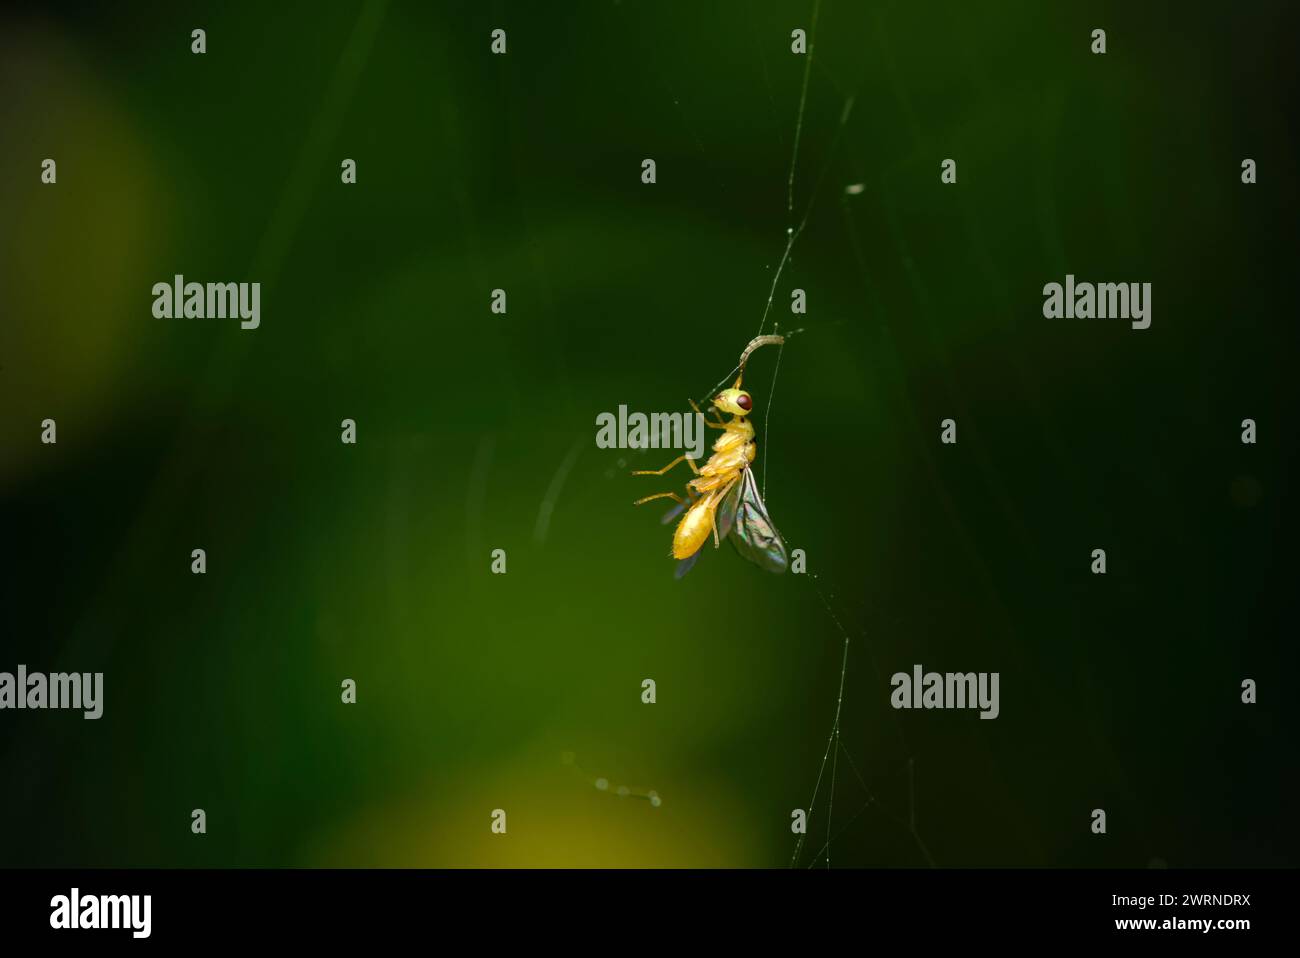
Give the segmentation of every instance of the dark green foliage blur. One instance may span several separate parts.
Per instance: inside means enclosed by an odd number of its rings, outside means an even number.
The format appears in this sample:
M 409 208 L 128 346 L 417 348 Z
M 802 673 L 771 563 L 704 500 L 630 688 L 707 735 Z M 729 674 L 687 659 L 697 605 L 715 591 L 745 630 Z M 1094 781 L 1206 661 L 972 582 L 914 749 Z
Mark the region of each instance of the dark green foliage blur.
M 105 716 L 0 711 L 0 865 L 785 866 L 794 850 L 790 811 L 809 807 L 835 709 L 845 631 L 851 636 L 830 832 L 835 866 L 1294 866 L 1295 547 L 1278 530 L 1293 473 L 1296 237 L 1294 30 L 1282 3 L 1204 9 L 1173 3 L 822 4 L 789 212 L 786 198 L 805 59 L 790 52 L 791 29 L 811 29 L 811 3 L 621 3 L 107 5 L 73 14 L 29 4 L 0 17 L 0 671 L 103 671 Z M 730 369 L 758 326 L 787 233 L 810 210 L 768 319 L 805 330 L 778 351 L 756 352 L 749 373 L 769 512 L 810 571 L 778 578 L 712 546 L 685 580 L 673 581 L 663 503 L 630 505 L 689 476 L 629 477 L 677 454 L 597 449 L 594 420 L 604 410 L 682 411 Z M 891 710 L 889 675 L 924 668 L 1001 673 L 1001 713 Z M 153 318 L 151 285 L 173 278 L 262 284 L 261 325 Z M 1152 324 L 1042 318 L 1043 284 L 1082 280 L 1153 283 Z M 831 767 L 827 766 L 800 864 L 824 863 Z M 657 791 L 662 806 L 612 794 L 617 785 Z M 57 186 L 39 183 L 43 158 L 58 160 Z M 1108 574 L 1089 574 L 1092 549 L 1107 549 Z M 1259 682 L 1259 704 L 1240 704 L 1242 679 Z M 1089 833 L 1092 809 L 1107 810 L 1108 835 Z M 957 420 L 958 444 L 939 444 L 942 419 Z M 57 419 L 58 445 L 39 443 L 43 419 Z M 792 289 L 807 291 L 808 315 L 790 315 Z M 1108 53 L 1088 52 L 1093 28 L 1107 29 Z M 1258 184 L 1240 183 L 1244 157 L 1258 161 Z M 357 185 L 339 182 L 343 158 L 357 160 Z M 208 834 L 190 834 L 192 809 L 207 811 Z M 1258 422 L 1258 445 L 1239 442 L 1245 417 Z M 192 549 L 206 549 L 208 573 L 190 574 Z M 508 54 L 488 52 L 496 27 L 507 30 Z M 193 28 L 207 30 L 207 54 L 189 52 Z M 507 810 L 508 834 L 489 832 L 494 808 Z M 340 443 L 342 419 L 357 421 L 357 445 Z M 488 311 L 494 288 L 507 290 L 508 313 Z M 952 157 L 959 182 L 940 184 L 940 161 Z M 508 574 L 488 570 L 496 548 L 507 550 Z M 657 161 L 657 183 L 641 184 L 642 159 Z

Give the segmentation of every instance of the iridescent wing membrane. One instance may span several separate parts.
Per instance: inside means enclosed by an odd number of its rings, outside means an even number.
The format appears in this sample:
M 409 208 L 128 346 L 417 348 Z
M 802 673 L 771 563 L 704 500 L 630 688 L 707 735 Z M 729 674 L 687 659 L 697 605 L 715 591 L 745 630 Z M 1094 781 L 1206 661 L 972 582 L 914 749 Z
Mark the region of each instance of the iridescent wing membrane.
M 788 566 L 788 557 L 785 545 L 770 518 L 763 502 L 751 469 L 745 468 L 737 485 L 740 491 L 729 538 L 739 553 L 745 558 L 770 572 L 783 574 Z M 720 534 L 727 534 L 720 528 Z
M 751 469 L 745 468 L 717 510 L 715 520 L 719 538 L 729 538 L 740 555 L 770 572 L 781 573 L 788 568 L 788 558 L 785 545 L 768 514 Z M 680 579 L 690 570 L 704 550 L 703 545 L 697 552 L 678 563 L 674 577 Z M 684 507 L 683 503 L 664 517 L 664 523 L 670 522 Z

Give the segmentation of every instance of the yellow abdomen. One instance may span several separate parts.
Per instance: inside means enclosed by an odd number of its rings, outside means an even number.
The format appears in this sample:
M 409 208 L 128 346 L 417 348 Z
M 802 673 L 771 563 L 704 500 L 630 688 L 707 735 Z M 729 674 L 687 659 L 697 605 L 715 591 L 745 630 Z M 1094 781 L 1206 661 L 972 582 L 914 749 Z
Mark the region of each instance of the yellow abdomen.
M 752 425 L 741 417 L 728 422 L 726 429 L 713 446 L 714 453 L 695 478 L 687 484 L 702 496 L 685 514 L 679 522 L 674 534 L 672 554 L 675 559 L 685 559 L 695 554 L 705 543 L 714 527 L 716 509 L 722 497 L 731 486 L 741 471 L 753 461 L 756 450 Z
M 676 559 L 685 559 L 696 553 L 705 543 L 712 529 L 717 502 L 714 494 L 709 494 L 698 500 L 683 516 L 676 528 L 673 539 L 672 555 Z

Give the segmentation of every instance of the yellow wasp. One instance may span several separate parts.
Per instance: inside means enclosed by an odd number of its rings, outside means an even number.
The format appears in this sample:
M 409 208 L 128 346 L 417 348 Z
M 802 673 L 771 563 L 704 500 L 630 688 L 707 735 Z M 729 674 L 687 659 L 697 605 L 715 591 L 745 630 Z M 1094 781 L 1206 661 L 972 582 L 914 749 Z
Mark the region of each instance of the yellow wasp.
M 741 389 L 745 365 L 752 352 L 763 345 L 784 343 L 783 335 L 766 335 L 752 339 L 742 354 L 734 387 L 721 391 L 711 402 L 717 421 L 705 419 L 706 425 L 723 431 L 712 447 L 713 454 L 702 468 L 684 454 L 661 469 L 633 471 L 633 475 L 662 475 L 685 460 L 696 476 L 686 483 L 687 499 L 674 492 L 659 493 L 636 500 L 635 506 L 660 498 L 672 498 L 680 504 L 663 519 L 668 523 L 678 512 L 685 511 L 673 535 L 672 557 L 679 560 L 675 577 L 682 578 L 695 562 L 711 532 L 717 548 L 722 538 L 730 538 L 740 555 L 774 573 L 784 572 L 789 564 L 785 545 L 768 515 L 750 468 L 756 454 L 753 425 L 747 420 L 754 404 L 749 393 Z M 734 417 L 724 423 L 721 413 Z M 693 400 L 691 406 L 700 413 Z

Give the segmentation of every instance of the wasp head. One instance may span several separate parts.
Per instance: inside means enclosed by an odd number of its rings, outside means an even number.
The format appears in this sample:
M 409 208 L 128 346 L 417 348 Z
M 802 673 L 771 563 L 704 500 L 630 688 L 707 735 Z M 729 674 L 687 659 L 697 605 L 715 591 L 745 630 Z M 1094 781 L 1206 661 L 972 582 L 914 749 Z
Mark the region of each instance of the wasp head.
M 739 388 L 732 388 L 721 391 L 713 400 L 713 405 L 723 412 L 737 416 L 746 416 L 752 411 L 752 399 L 749 393 Z

